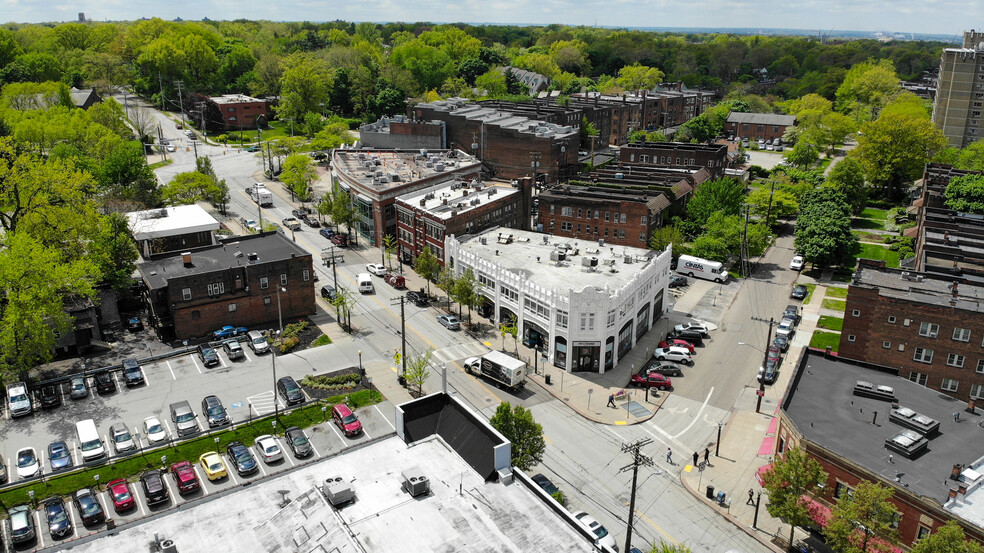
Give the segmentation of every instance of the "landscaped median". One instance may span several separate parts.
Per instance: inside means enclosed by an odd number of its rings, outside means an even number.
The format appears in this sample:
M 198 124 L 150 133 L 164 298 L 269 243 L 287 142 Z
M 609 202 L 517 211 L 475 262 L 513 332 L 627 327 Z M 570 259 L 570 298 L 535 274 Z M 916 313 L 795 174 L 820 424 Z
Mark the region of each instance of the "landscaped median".
M 226 445 L 234 441 L 239 441 L 250 447 L 258 436 L 273 433 L 273 415 L 241 422 L 237 427 L 205 434 L 193 439 L 137 453 L 108 464 L 45 477 L 44 481 L 37 480 L 0 492 L 0 504 L 7 507 L 29 502 L 29 491 L 33 490 L 35 503 L 52 496 L 69 496 L 77 490 L 96 485 L 95 476 L 99 475 L 99 484 L 103 485 L 117 478 L 134 479 L 147 470 L 161 467 L 161 456 L 166 455 L 168 465 L 180 461 L 197 462 L 200 455 L 208 451 L 223 450 Z M 282 434 L 283 430 L 292 426 L 305 428 L 324 422 L 335 404 L 345 402 L 353 409 L 375 404 L 383 399 L 379 391 L 361 390 L 350 394 L 335 396 L 281 413 L 277 419 L 277 431 Z

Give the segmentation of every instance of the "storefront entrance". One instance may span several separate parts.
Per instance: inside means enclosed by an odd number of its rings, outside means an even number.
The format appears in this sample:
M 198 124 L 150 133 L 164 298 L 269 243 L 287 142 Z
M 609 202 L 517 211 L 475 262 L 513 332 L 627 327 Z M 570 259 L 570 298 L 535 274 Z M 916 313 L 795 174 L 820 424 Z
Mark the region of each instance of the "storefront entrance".
M 572 366 L 572 371 L 589 371 L 598 372 L 600 363 L 600 352 L 601 348 L 599 342 L 587 342 L 580 341 L 572 343 L 572 349 L 574 356 Z
M 541 327 L 535 323 L 528 320 L 523 320 L 523 344 L 528 347 L 534 348 L 544 353 L 548 353 L 549 341 L 549 334 Z

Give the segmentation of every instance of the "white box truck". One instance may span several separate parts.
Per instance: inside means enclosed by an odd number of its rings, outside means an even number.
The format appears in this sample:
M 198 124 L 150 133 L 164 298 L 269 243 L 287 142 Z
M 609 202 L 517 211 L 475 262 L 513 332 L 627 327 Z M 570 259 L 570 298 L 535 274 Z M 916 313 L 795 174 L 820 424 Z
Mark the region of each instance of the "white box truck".
M 258 183 L 251 187 L 246 187 L 246 191 L 252 200 L 261 206 L 273 206 L 273 197 L 272 192 L 269 191 L 264 184 Z
M 502 385 L 515 390 L 523 388 L 526 380 L 527 363 L 498 351 L 492 351 L 480 357 L 467 358 L 464 363 L 465 369 L 472 374 L 484 376 Z
M 676 269 L 677 273 L 697 278 L 701 278 L 718 282 L 725 282 L 728 278 L 728 273 L 724 269 L 722 263 L 685 255 L 681 255 L 678 259 Z

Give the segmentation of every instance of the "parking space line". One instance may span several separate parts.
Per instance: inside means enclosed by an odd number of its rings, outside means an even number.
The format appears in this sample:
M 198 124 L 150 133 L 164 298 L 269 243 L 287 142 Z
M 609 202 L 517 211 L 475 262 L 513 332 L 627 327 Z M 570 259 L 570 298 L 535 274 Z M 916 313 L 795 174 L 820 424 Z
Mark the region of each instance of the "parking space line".
M 96 490 L 95 494 L 98 502 L 99 502 L 102 508 L 105 518 L 111 518 L 108 510 L 107 509 L 107 503 L 102 498 L 103 493 L 108 493 L 108 491 L 101 492 Z
M 289 450 L 284 447 L 284 443 L 278 438 L 275 438 L 275 442 L 277 443 L 280 448 L 282 452 L 284 457 L 289 461 L 293 468 L 296 465 L 291 458 L 291 456 L 288 452 Z
M 111 443 L 108 438 L 108 435 L 104 435 L 103 438 L 106 450 L 109 457 L 112 457 L 111 448 Z M 115 451 L 115 448 L 113 448 L 113 451 Z
M 120 384 L 120 380 L 119 376 L 116 372 L 112 372 L 109 374 L 111 374 L 113 378 L 117 388 L 118 391 L 122 388 L 126 388 L 126 386 L 125 385 L 121 386 Z
M 0 536 L 2 536 L 3 542 L 1 543 L 9 543 L 7 532 L 7 521 L 0 521 Z
M 199 373 L 199 374 L 203 374 L 202 371 L 197 362 L 194 358 L 194 356 L 189 356 L 193 363 L 196 369 Z
M 169 360 L 165 360 L 165 363 L 171 374 L 173 380 L 176 380 L 176 377 L 174 373 L 170 363 Z
M 329 424 L 328 426 L 332 429 L 335 435 L 339 437 L 343 444 L 347 444 L 344 437 L 337 429 L 335 424 Z
M 144 378 L 144 381 L 145 387 L 150 387 L 150 383 L 148 378 L 147 377 L 147 372 L 143 370 L 142 366 L 141 368 L 141 372 Z
M 226 467 L 227 473 L 230 480 L 232 480 L 234 485 L 238 485 L 239 483 L 235 476 L 235 470 L 231 468 L 232 465 L 227 460 L 223 458 L 223 461 Z
M 166 420 L 161 421 L 165 428 L 167 433 L 168 440 L 170 441 L 170 439 L 172 435 L 171 430 Z
M 371 436 L 370 437 L 363 426 L 362 432 L 365 437 L 370 440 L 372 439 Z
M 208 495 L 208 491 L 205 484 L 208 478 L 203 478 L 201 474 L 198 469 L 198 463 L 192 465 L 192 467 L 195 472 L 198 479 L 200 483 L 200 488 L 204 495 Z
M 41 525 L 40 512 L 36 510 L 34 513 L 36 521 L 35 527 L 37 530 L 35 533 L 41 550 L 45 547 L 43 535 L 43 531 L 41 529 Z
M 305 402 L 310 402 L 313 400 L 312 399 L 308 393 L 302 388 L 301 390 L 303 395 L 305 398 Z
M 268 476 L 264 467 L 264 461 L 260 459 L 257 459 L 257 466 L 259 467 L 260 471 L 264 477 Z
M 133 496 L 141 514 L 141 518 L 148 516 L 145 509 L 145 501 L 140 499 L 139 491 L 139 487 L 135 482 L 130 484 L 133 488 Z
M 81 517 L 80 515 L 78 524 L 76 523 L 74 515 L 74 506 L 73 501 L 70 500 L 65 502 L 66 508 L 69 513 L 69 517 L 72 524 L 72 538 L 76 538 L 78 535 L 77 529 L 82 526 L 81 521 Z
M 246 359 L 248 362 L 252 362 L 253 361 L 248 355 L 246 352 L 246 348 L 243 348 L 243 354 Z
M 373 406 L 377 411 L 391 427 L 395 430 L 395 427 L 383 413 L 379 410 L 378 405 L 373 404 Z
M 170 480 L 165 472 L 162 478 L 168 491 L 169 497 L 171 500 L 172 505 L 177 506 L 177 501 L 180 495 L 171 487 Z
M 311 444 L 312 449 L 319 459 L 322 457 L 320 453 L 316 448 L 313 443 L 309 440 L 310 446 Z

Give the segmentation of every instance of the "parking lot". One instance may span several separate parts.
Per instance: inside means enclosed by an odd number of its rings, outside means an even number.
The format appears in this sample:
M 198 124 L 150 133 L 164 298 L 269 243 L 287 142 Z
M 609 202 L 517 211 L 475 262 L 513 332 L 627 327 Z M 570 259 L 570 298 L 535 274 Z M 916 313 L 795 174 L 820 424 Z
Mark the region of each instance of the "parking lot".
M 257 460 L 258 472 L 244 478 L 237 473 L 224 451 L 220 454 L 229 476 L 212 481 L 208 480 L 202 466 L 196 463 L 194 467 L 200 486 L 199 490 L 183 495 L 179 494 L 174 476 L 167 474 L 164 479 L 169 498 L 166 502 L 149 507 L 139 482 L 129 484 L 136 503 L 135 507 L 120 514 L 114 510 L 112 497 L 106 488 L 107 482 L 92 482 L 99 488 L 93 489 L 106 516 L 110 518 L 112 526 L 120 526 L 160 512 L 170 510 L 220 492 L 275 474 L 287 471 L 299 466 L 316 462 L 324 458 L 333 456 L 343 450 L 395 432 L 393 424 L 393 405 L 386 402 L 363 408 L 356 411 L 363 429 L 358 435 L 346 437 L 331 420 L 304 430 L 312 446 L 313 454 L 303 460 L 295 457 L 281 435 L 275 439 L 283 454 L 282 460 L 266 464 L 251 446 L 250 451 Z M 90 527 L 83 526 L 77 508 L 69 499 L 65 504 L 72 522 L 72 533 L 56 542 L 60 544 L 106 530 L 108 524 L 101 524 Z M 15 548 L 19 551 L 35 551 L 54 545 L 43 514 L 40 510 L 34 510 L 33 514 L 37 538 L 35 542 L 23 548 Z M 168 446 L 139 452 L 147 458 L 155 458 L 167 453 Z M 9 521 L 3 524 L 3 543 L 9 543 L 10 532 Z M 167 464 L 166 456 L 161 459 Z

